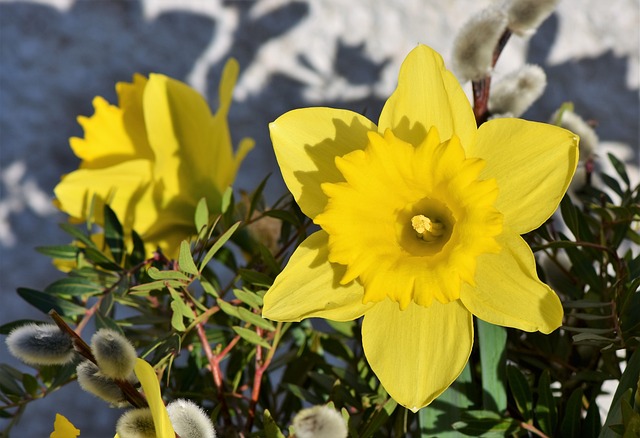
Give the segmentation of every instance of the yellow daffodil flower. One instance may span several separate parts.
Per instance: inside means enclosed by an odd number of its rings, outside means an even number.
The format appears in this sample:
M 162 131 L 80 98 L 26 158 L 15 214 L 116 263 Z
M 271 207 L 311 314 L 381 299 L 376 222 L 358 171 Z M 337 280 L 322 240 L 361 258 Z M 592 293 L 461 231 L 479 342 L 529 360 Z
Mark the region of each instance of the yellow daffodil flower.
M 56 414 L 56 417 L 54 423 L 54 431 L 50 434 L 50 438 L 77 438 L 80 434 L 80 430 L 77 429 L 67 418 L 60 414 Z
M 93 221 L 100 223 L 103 215 L 101 207 L 107 202 L 115 212 L 129 234 L 133 228 L 140 234 L 150 252 L 158 247 L 170 256 L 177 256 L 180 241 L 195 233 L 193 221 L 196 204 L 204 196 L 212 213 L 219 211 L 222 193 L 232 184 L 241 161 L 253 146 L 252 139 L 243 139 L 234 156 L 227 118 L 239 69 L 237 61 L 230 59 L 225 66 L 219 88 L 219 108 L 213 116 L 204 98 L 186 84 L 160 74 L 151 74 L 148 79 L 136 74 L 132 83 L 118 83 L 116 87 L 119 102 L 118 106 L 112 106 L 99 96 L 94 99 L 95 114 L 91 117 L 78 117 L 85 132 L 84 138 L 71 138 L 70 143 L 75 154 L 82 160 L 79 169 L 65 175 L 54 190 L 59 208 L 74 218 L 85 220 L 89 214 L 92 199 L 97 199 Z
M 421 44 L 408 55 L 400 70 L 398 86 L 385 105 L 377 125 L 355 112 L 328 108 L 308 108 L 287 112 L 270 125 L 271 137 L 284 180 L 304 213 L 322 227 L 299 246 L 264 298 L 263 316 L 277 321 L 296 321 L 313 316 L 346 322 L 363 316 L 362 335 L 365 356 L 386 390 L 397 402 L 415 411 L 431 403 L 458 377 L 468 360 L 473 344 L 473 315 L 488 322 L 527 331 L 551 332 L 560 326 L 564 312 L 557 295 L 537 277 L 533 253 L 520 235 L 535 229 L 551 216 L 569 185 L 578 160 L 577 136 L 556 126 L 515 119 L 496 119 L 477 127 L 469 101 L 454 76 L 445 67 L 440 54 Z

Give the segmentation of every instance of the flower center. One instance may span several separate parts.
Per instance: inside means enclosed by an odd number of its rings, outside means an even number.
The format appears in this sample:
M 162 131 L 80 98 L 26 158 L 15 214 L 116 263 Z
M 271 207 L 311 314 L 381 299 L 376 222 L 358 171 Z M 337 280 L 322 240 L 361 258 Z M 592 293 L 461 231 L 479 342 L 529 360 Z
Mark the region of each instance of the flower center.
M 444 227 L 442 223 L 433 221 L 429 218 L 421 214 L 414 216 L 411 220 L 411 224 L 413 228 L 416 232 L 419 238 L 427 242 L 432 242 L 437 239 L 443 235 Z

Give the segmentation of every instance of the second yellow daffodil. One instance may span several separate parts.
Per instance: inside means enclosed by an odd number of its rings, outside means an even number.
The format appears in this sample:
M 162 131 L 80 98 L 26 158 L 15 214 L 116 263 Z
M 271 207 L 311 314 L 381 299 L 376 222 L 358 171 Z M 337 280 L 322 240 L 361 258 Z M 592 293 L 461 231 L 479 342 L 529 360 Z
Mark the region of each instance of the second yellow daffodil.
M 223 192 L 233 183 L 241 161 L 253 146 L 252 139 L 243 138 L 234 156 L 227 118 L 239 69 L 237 61 L 230 59 L 225 66 L 219 88 L 219 108 L 213 116 L 203 96 L 184 83 L 160 74 L 151 74 L 148 79 L 136 74 L 132 83 L 117 83 L 118 106 L 111 105 L 99 96 L 94 99 L 95 114 L 89 118 L 80 116 L 79 121 L 85 132 L 84 138 L 71 138 L 71 148 L 82 161 L 78 169 L 64 176 L 54 190 L 59 208 L 74 218 L 86 221 L 92 200 L 96 200 L 93 221 L 100 224 L 102 217 L 102 207 L 106 202 L 115 212 L 129 234 L 133 228 L 140 234 L 150 251 L 160 247 L 168 256 L 177 256 L 180 242 L 196 232 L 193 224 L 195 208 L 199 200 L 205 197 L 212 214 L 219 211 Z
M 577 135 L 555 126 L 516 119 L 496 119 L 477 127 L 469 101 L 452 73 L 446 70 L 440 54 L 421 44 L 408 55 L 400 70 L 398 86 L 385 105 L 377 125 L 355 112 L 328 108 L 306 108 L 285 113 L 269 126 L 276 156 L 285 181 L 303 212 L 321 227 L 299 246 L 264 298 L 263 316 L 277 321 L 296 321 L 315 316 L 344 322 L 363 316 L 362 337 L 365 356 L 386 390 L 397 401 L 414 412 L 432 402 L 459 376 L 468 360 L 473 345 L 473 315 L 494 324 L 547 334 L 562 325 L 563 310 L 557 295 L 538 279 L 532 251 L 520 236 L 538 227 L 554 213 L 572 178 L 578 160 Z

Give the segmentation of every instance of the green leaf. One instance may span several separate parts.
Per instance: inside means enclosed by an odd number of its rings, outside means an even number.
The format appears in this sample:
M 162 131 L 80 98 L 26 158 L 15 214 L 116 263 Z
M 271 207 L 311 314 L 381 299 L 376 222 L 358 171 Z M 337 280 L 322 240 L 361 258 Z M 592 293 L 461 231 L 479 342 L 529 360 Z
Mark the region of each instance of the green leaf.
M 267 216 L 282 220 L 282 221 L 290 224 L 296 227 L 300 226 L 300 222 L 297 217 L 292 213 L 288 211 L 284 210 L 268 210 L 263 213 L 266 217 Z
M 553 436 L 557 423 L 557 413 L 556 402 L 551 390 L 550 371 L 546 369 L 541 374 L 538 384 L 538 396 L 535 411 L 536 418 L 543 432 L 544 432 L 549 436 Z
M 186 282 L 192 281 L 185 274 L 179 271 L 171 270 L 164 270 L 162 271 L 155 267 L 150 267 L 147 272 L 150 277 L 155 280 L 180 280 Z
M 43 312 L 48 313 L 53 309 L 61 315 L 64 316 L 70 316 L 83 315 L 87 310 L 83 307 L 58 297 L 47 294 L 42 292 L 27 288 L 18 288 L 17 293 L 26 301 Z
M 478 333 L 481 365 L 483 396 L 483 406 L 485 410 L 490 410 L 500 413 L 506 410 L 507 406 L 506 379 L 506 348 L 507 332 L 505 328 L 477 319 Z
M 139 264 L 143 262 L 145 258 L 146 252 L 143 240 L 141 238 L 138 233 L 132 230 L 131 237 L 132 237 L 133 245 L 129 262 L 133 265 Z
M 26 392 L 33 397 L 39 392 L 40 386 L 36 378 L 31 375 L 27 374 L 23 374 L 22 379 L 22 384 Z
M 624 163 L 622 162 L 611 153 L 607 153 L 609 159 L 618 174 L 621 178 L 626 184 L 628 186 L 630 186 L 630 180 L 628 175 L 626 171 Z
M 419 411 L 420 436 L 423 438 L 432 437 L 437 437 L 450 438 L 459 437 L 460 433 L 453 428 L 453 424 L 457 421 L 461 419 L 462 413 L 473 405 L 472 395 L 473 387 L 470 364 L 468 362 L 462 373 L 448 389 L 428 406 Z
M 233 317 L 240 318 L 239 314 L 238 307 L 232 305 L 218 298 L 217 303 L 222 311 L 226 314 Z
M 272 278 L 265 274 L 254 270 L 244 269 L 239 269 L 238 272 L 245 283 L 254 285 L 260 287 L 270 287 L 273 282 Z
M 615 393 L 613 397 L 605 423 L 600 434 L 600 438 L 613 438 L 617 436 L 611 428 L 613 425 L 622 423 L 621 404 L 621 399 L 624 393 L 630 389 L 633 391 L 638 386 L 638 379 L 640 375 L 640 348 L 636 350 L 628 361 L 625 370 L 622 375 Z
M 184 282 L 179 280 L 158 280 L 151 282 L 142 284 L 135 286 L 130 289 L 130 294 L 137 295 L 146 296 L 149 291 L 157 290 L 161 290 L 167 287 L 180 288 L 184 286 Z
M 204 268 L 214 256 L 222 247 L 226 243 L 236 230 L 240 224 L 240 222 L 237 222 L 221 235 L 211 247 L 203 259 L 200 263 L 200 270 L 204 269 Z
M 256 209 L 262 197 L 262 194 L 268 180 L 272 173 L 269 173 L 260 183 L 254 191 L 251 196 L 250 206 L 247 215 L 247 219 L 251 218 L 253 213 Z
M 208 225 L 209 217 L 209 210 L 207 204 L 206 198 L 202 197 L 199 201 L 196 207 L 194 217 L 194 223 L 196 227 L 196 230 L 198 234 L 202 232 Z
M 258 293 L 244 289 L 233 289 L 233 292 L 236 297 L 244 303 L 257 310 L 260 310 L 263 304 L 263 299 Z
M 566 193 L 561 202 L 560 206 L 562 217 L 564 221 L 567 226 L 577 238 L 580 236 L 580 226 L 578 220 L 578 215 L 579 213 L 577 209 L 573 204 L 569 195 Z
M 232 187 L 227 187 L 227 188 L 223 194 L 221 200 L 221 213 L 226 213 L 228 209 L 232 202 L 233 196 L 233 191 Z
M 375 413 L 371 416 L 362 431 L 360 432 L 359 437 L 368 437 L 372 436 L 380 431 L 381 427 L 388 419 L 398 406 L 396 401 L 390 398 L 382 405 L 382 409 L 376 409 Z
M 272 323 L 264 319 L 259 315 L 252 312 L 242 307 L 238 307 L 238 317 L 242 320 L 251 324 L 257 327 L 270 331 L 276 330 Z
M 238 326 L 232 326 L 233 330 L 242 338 L 248 342 L 252 344 L 261 346 L 266 348 L 270 348 L 272 346 L 268 342 L 261 337 L 253 330 Z
M 76 246 L 72 245 L 56 245 L 54 246 L 42 246 L 34 248 L 40 253 L 52 258 L 64 260 L 75 260 L 80 249 Z
M 102 287 L 87 279 L 80 277 L 66 277 L 58 280 L 46 287 L 44 291 L 45 293 L 55 295 L 68 295 L 77 296 L 98 294 L 102 292 Z
M 509 385 L 519 411 L 527 422 L 531 418 L 532 398 L 531 390 L 528 382 L 526 378 L 522 373 L 519 368 L 513 365 L 507 365 L 507 377 Z
M 469 410 L 462 413 L 462 420 L 453 424 L 455 430 L 469 436 L 491 438 L 498 438 L 511 435 L 519 429 L 519 423 L 516 419 L 510 418 L 503 418 L 498 414 L 492 411 L 480 410 Z
M 182 307 L 175 299 L 171 303 L 171 308 L 173 312 L 171 319 L 171 324 L 174 329 L 180 332 L 185 332 L 186 328 L 183 322 L 183 318 L 184 314 L 182 312 Z
M 566 405 L 564 417 L 561 423 L 560 430 L 560 436 L 568 438 L 580 438 L 581 422 L 581 412 L 583 392 L 582 388 L 576 388 L 571 395 L 568 400 Z
M 583 425 L 582 432 L 582 436 L 591 437 L 596 437 L 600 434 L 601 430 L 601 421 L 598 404 L 593 399 L 588 407 L 586 416 Z
M 180 245 L 179 258 L 179 266 L 181 270 L 195 276 L 199 276 L 199 272 L 195 264 L 191 253 L 189 241 L 183 240 Z
M 121 267 L 110 259 L 101 251 L 95 248 L 91 247 L 87 247 L 82 249 L 83 253 L 85 254 L 86 258 L 92 262 L 96 265 L 108 270 L 113 271 L 120 271 Z
M 23 373 L 12 367 L 6 364 L 0 364 L 0 389 L 8 395 L 22 396 L 24 393 L 22 386 L 18 382 L 22 381 Z
M 65 232 L 84 244 L 86 247 L 91 248 L 97 249 L 96 244 L 83 232 L 74 226 L 70 224 L 66 223 L 61 223 L 59 227 L 65 231 Z
M 284 434 L 283 434 L 273 418 L 270 413 L 268 409 L 265 409 L 263 415 L 263 419 L 265 438 L 285 438 Z
M 108 246 L 114 258 L 114 262 L 121 264 L 124 256 L 124 235 L 122 226 L 115 213 L 108 205 L 104 205 L 104 236 L 106 245 Z

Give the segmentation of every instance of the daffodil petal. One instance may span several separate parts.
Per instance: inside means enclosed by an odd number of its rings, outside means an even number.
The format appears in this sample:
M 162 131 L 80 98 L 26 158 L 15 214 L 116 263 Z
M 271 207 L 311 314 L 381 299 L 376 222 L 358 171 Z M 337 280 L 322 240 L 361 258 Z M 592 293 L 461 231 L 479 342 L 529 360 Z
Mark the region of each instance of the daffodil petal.
M 404 310 L 400 311 L 397 303 L 390 300 L 386 300 L 377 304 L 365 314 L 362 327 L 362 336 L 364 351 L 369 363 L 385 389 L 396 401 L 414 412 L 430 403 L 450 386 L 463 370 L 471 352 L 473 340 L 473 330 L 472 315 L 457 301 L 446 304 L 435 302 L 428 308 L 412 303 Z
M 455 133 L 464 145 L 472 142 L 476 131 L 476 123 L 470 103 L 455 76 L 445 68 L 442 57 L 432 49 L 424 45 L 419 45 L 408 54 L 401 67 L 398 80 L 398 86 L 386 103 L 382 111 L 379 122 L 380 133 L 390 128 L 398 138 L 415 145 L 420 144 L 431 127 L 436 126 L 442 141 L 450 139 Z
M 54 425 L 54 431 L 50 434 L 50 438 L 76 438 L 79 436 L 80 432 L 67 418 L 62 415 L 57 413 L 55 418 Z
M 306 318 L 315 317 L 324 318 L 337 321 L 347 321 L 355 319 L 363 315 L 372 305 L 363 305 L 362 301 L 364 292 L 363 288 L 357 281 L 353 281 L 347 285 L 341 285 L 340 281 L 346 269 L 341 265 L 328 263 L 328 235 L 323 231 L 318 231 L 307 238 L 295 251 L 285 268 L 276 279 L 264 298 L 263 317 L 279 321 L 299 321 Z
M 80 169 L 63 176 L 62 180 L 54 189 L 55 195 L 61 209 L 73 217 L 85 219 L 89 211 L 90 204 L 93 196 L 108 204 L 126 225 L 135 222 L 138 231 L 142 232 L 156 220 L 157 209 L 153 207 L 151 195 L 148 191 L 148 186 L 151 180 L 151 163 L 147 160 L 131 160 L 110 167 L 98 169 Z M 96 214 L 101 220 L 100 212 L 96 210 Z
M 475 142 L 465 146 L 468 157 L 477 157 L 486 160 L 486 165 L 480 176 L 486 179 L 496 178 L 499 189 L 496 207 L 504 216 L 505 225 L 521 235 L 538 227 L 551 216 L 559 204 L 571 181 L 578 162 L 578 137 L 569 131 L 552 125 L 516 119 L 504 118 L 492 120 L 482 125 L 478 130 Z
M 344 181 L 342 175 L 335 166 L 335 158 L 358 149 L 364 149 L 368 142 L 367 132 L 377 130 L 376 125 L 363 116 L 351 111 L 328 108 L 308 108 L 294 110 L 286 113 L 271 123 L 269 127 L 276 157 L 285 182 L 303 212 L 311 218 L 322 212 L 327 202 L 327 198 L 320 188 L 320 183 Z
M 164 403 L 161 394 L 157 376 L 152 366 L 142 359 L 138 358 L 135 365 L 134 372 L 139 380 L 150 408 L 155 426 L 156 434 L 157 438 L 175 438 L 175 432 L 172 426 Z
M 475 279 L 475 288 L 468 285 L 463 286 L 460 299 L 466 308 L 477 317 L 492 324 L 515 328 L 525 331 L 540 331 L 547 334 L 558 328 L 562 324 L 563 310 L 559 298 L 548 286 L 540 281 L 536 273 L 535 260 L 530 248 L 522 238 L 514 233 L 504 233 L 496 239 L 503 249 L 499 254 L 486 254 L 479 256 Z

